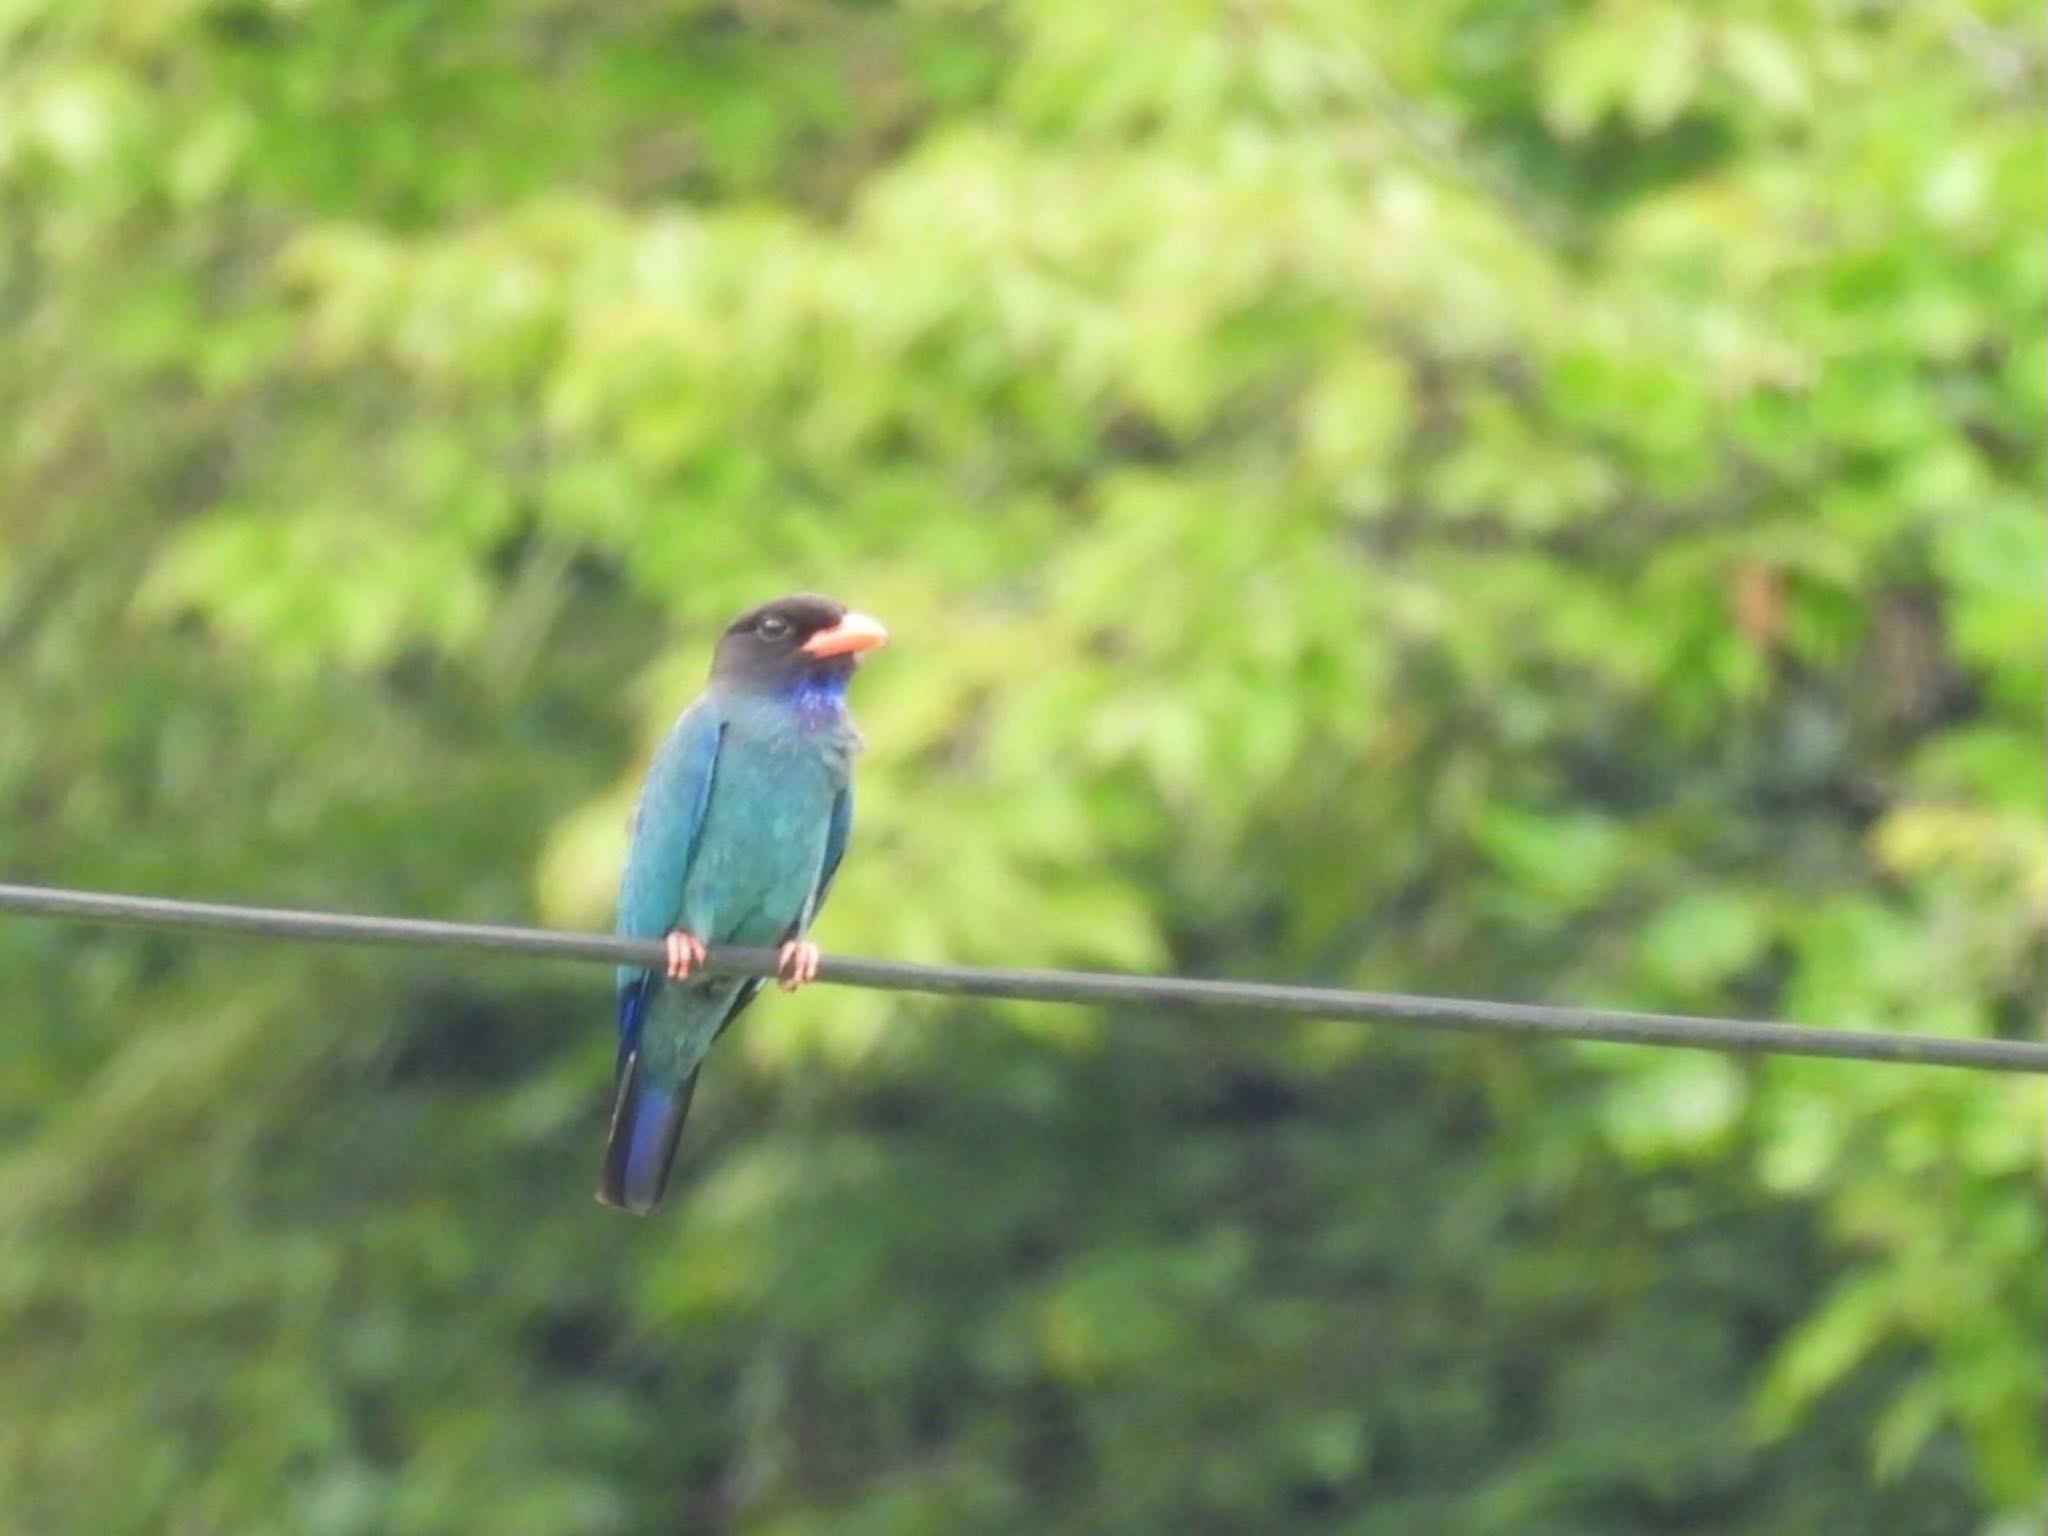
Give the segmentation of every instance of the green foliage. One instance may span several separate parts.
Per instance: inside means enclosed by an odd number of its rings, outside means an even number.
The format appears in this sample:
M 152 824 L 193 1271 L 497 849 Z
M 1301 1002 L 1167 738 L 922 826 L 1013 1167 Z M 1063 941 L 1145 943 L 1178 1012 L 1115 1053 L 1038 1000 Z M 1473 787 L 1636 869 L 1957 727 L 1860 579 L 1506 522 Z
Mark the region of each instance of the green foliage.
M 820 935 L 829 947 L 922 959 L 1155 967 L 1973 1034 L 2038 1031 L 2044 999 L 2044 221 L 2038 17 L 2020 7 L 1627 3 L 831 5 L 26 0 L 0 9 L 0 710 L 0 857 L 17 878 L 424 914 L 605 924 L 634 779 L 733 608 L 802 585 L 857 598 L 897 634 L 858 687 L 869 739 L 857 843 Z M 606 1106 L 608 1003 L 593 973 L 1 925 L 0 1523 L 21 1532 L 1116 1531 L 2011 1533 L 2043 1511 L 2043 1104 L 2039 1086 L 1960 1073 L 1398 1038 L 1346 1028 L 947 1005 L 826 991 L 762 1006 L 726 1044 L 701 1096 L 672 1210 L 634 1226 L 586 1200 Z

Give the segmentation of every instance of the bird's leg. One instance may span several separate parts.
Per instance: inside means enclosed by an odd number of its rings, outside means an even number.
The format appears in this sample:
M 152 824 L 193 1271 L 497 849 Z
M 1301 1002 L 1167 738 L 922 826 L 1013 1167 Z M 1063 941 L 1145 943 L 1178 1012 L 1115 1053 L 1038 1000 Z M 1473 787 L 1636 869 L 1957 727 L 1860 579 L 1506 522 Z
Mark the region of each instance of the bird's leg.
M 792 992 L 816 978 L 821 957 L 819 947 L 809 940 L 789 940 L 781 946 L 778 953 L 778 985 L 783 991 Z
M 694 968 L 705 960 L 706 947 L 702 940 L 678 928 L 665 935 L 666 973 L 669 980 L 680 981 L 687 980 Z

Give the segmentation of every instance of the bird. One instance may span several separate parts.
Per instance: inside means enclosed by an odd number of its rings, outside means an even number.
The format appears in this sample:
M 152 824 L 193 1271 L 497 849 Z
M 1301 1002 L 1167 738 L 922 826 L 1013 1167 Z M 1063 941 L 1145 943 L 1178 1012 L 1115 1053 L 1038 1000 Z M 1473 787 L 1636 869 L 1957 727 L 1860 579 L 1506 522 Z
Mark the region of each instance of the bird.
M 778 985 L 792 992 L 816 977 L 820 952 L 806 936 L 836 876 L 850 834 L 853 811 L 852 760 L 861 745 L 847 707 L 847 687 L 860 657 L 888 640 L 882 623 L 827 597 L 804 593 L 752 606 L 729 623 L 717 643 L 707 685 L 681 714 L 652 757 L 635 807 L 619 895 L 616 931 L 623 936 L 664 941 L 664 966 L 619 968 L 615 1100 L 596 1198 L 635 1215 L 651 1212 L 662 1199 L 705 1053 L 758 992 L 762 979 L 700 975 L 708 945 L 778 946 Z

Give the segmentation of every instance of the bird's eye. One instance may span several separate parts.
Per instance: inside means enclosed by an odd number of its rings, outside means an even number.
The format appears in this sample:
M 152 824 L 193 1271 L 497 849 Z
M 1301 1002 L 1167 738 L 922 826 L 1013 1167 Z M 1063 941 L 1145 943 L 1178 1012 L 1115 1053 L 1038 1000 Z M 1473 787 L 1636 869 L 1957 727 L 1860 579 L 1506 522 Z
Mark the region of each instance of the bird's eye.
M 787 619 L 772 614 L 761 617 L 756 626 L 758 636 L 764 641 L 769 642 L 779 641 L 787 636 L 790 631 L 790 625 Z

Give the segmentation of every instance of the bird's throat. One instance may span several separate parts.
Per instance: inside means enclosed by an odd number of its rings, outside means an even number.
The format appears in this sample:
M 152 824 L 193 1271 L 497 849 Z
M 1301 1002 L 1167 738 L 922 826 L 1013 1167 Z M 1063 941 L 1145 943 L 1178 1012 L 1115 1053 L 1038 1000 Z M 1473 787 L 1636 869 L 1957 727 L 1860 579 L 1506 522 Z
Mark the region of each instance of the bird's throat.
M 849 664 L 808 667 L 796 677 L 784 696 L 804 726 L 814 728 L 837 725 L 845 719 L 847 690 L 852 670 Z

